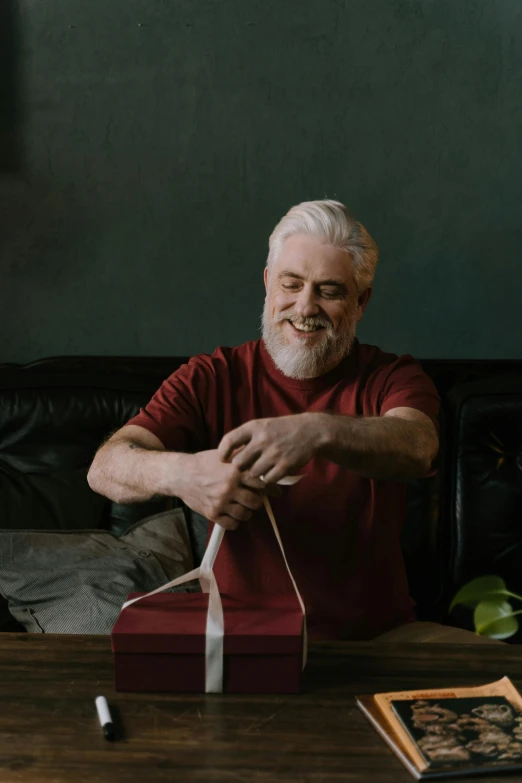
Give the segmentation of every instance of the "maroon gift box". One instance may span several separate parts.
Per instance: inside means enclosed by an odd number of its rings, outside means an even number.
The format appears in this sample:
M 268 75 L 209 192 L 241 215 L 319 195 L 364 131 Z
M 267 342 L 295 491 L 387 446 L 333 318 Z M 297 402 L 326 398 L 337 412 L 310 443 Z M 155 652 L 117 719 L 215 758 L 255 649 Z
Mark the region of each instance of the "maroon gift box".
M 115 687 L 117 691 L 144 692 L 205 692 L 205 638 L 208 603 L 208 593 L 161 593 L 143 599 L 122 611 L 112 631 L 112 647 L 115 663 Z M 239 693 L 294 693 L 299 691 L 302 666 L 304 616 L 295 595 L 260 595 L 241 597 L 221 594 L 224 616 L 223 691 Z M 128 599 L 144 594 L 134 593 Z

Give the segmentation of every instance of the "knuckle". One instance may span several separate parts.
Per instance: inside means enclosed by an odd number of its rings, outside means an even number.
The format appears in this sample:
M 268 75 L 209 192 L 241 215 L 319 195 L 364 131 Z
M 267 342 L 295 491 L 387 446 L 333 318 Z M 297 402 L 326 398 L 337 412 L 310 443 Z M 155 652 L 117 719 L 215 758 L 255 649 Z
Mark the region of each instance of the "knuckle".
M 228 499 L 234 494 L 236 488 L 238 483 L 237 476 L 233 475 L 227 481 L 225 486 L 224 497 Z
M 229 448 L 229 446 L 231 439 L 230 433 L 226 433 L 222 438 L 220 444 L 221 449 L 225 449 Z
M 219 445 L 216 451 L 216 455 L 219 461 L 223 461 L 226 457 L 229 452 L 230 451 L 227 443 L 223 440 Z

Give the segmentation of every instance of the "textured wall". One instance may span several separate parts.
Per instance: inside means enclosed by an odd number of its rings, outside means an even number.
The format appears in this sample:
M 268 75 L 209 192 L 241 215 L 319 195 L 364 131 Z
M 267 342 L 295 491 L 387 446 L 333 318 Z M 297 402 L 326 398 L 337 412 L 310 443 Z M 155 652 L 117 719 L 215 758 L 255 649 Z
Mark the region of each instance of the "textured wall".
M 19 0 L 18 83 L 23 130 L 24 169 L 19 176 L 0 176 L 0 332 L 0 361 L 26 361 L 57 354 L 123 354 L 170 355 L 212 350 L 218 344 L 233 344 L 256 337 L 263 298 L 262 275 L 269 232 L 282 214 L 297 201 L 328 196 L 345 201 L 376 238 L 383 252 L 373 298 L 360 328 L 360 339 L 421 357 L 521 358 L 522 226 L 522 2 L 514 0 L 160 0 Z

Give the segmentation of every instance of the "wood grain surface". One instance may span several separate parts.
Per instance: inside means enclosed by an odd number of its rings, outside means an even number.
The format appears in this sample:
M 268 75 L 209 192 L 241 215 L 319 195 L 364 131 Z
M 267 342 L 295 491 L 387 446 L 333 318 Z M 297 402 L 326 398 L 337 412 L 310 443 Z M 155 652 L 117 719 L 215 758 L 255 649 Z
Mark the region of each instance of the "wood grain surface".
M 302 694 L 286 696 L 119 694 L 114 691 L 112 655 L 108 636 L 63 636 L 0 633 L 0 783 L 93 783 L 214 781 L 232 783 L 279 782 L 286 783 L 364 781 L 399 783 L 413 779 L 355 706 L 354 694 L 404 689 L 483 684 L 507 674 L 522 689 L 522 659 L 519 646 L 422 644 L 400 645 L 369 643 L 323 643 L 311 645 Z M 119 739 L 111 744 L 104 739 L 97 719 L 94 700 L 97 695 L 105 695 L 121 723 Z M 480 777 L 482 783 L 500 778 Z M 522 775 L 508 778 L 522 782 Z

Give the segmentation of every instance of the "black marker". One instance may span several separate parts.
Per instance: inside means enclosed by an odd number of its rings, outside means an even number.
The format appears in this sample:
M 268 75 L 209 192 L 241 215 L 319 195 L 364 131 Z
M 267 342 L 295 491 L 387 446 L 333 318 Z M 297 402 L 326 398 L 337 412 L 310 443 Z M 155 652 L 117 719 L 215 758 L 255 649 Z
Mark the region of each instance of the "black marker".
M 110 740 L 114 740 L 114 727 L 106 698 L 103 696 L 98 696 L 95 700 L 96 707 L 100 724 L 102 728 L 105 739 Z

